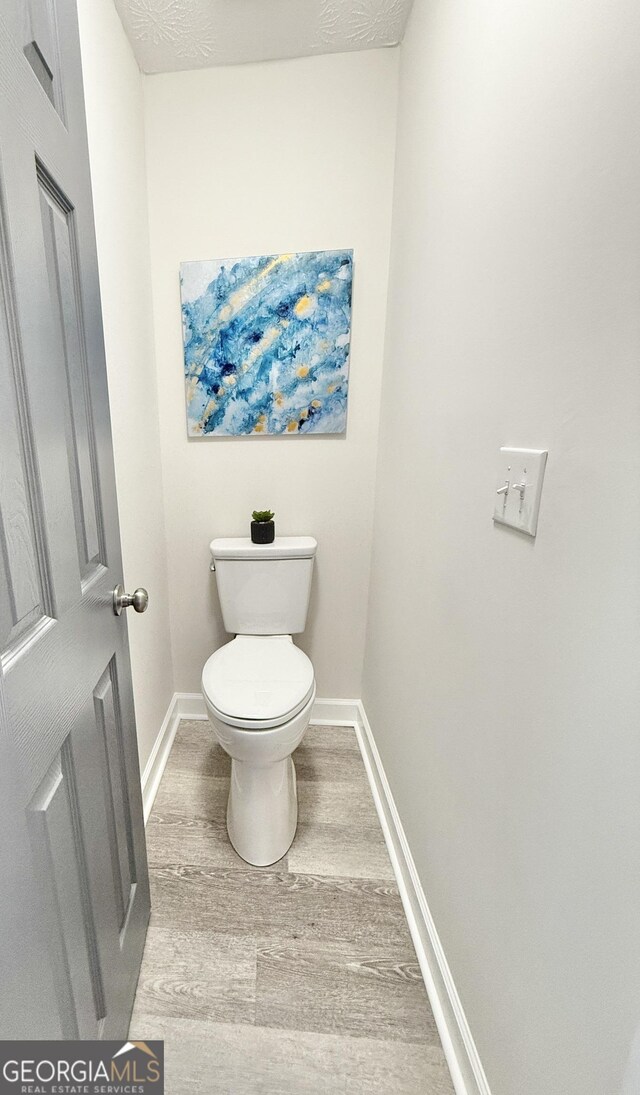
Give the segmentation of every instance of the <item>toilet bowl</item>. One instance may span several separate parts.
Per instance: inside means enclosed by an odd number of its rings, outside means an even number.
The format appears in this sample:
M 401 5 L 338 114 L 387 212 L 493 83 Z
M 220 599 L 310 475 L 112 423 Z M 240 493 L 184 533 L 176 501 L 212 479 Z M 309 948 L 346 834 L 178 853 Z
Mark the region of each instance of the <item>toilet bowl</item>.
M 294 763 L 291 755 L 300 743 L 308 726 L 316 691 L 312 664 L 304 652 L 294 645 L 291 635 L 239 635 L 211 655 L 203 669 L 202 690 L 212 729 L 219 743 L 232 759 L 230 788 L 227 812 L 227 828 L 231 843 L 240 856 L 252 865 L 267 866 L 282 858 L 293 841 L 297 824 L 297 798 Z

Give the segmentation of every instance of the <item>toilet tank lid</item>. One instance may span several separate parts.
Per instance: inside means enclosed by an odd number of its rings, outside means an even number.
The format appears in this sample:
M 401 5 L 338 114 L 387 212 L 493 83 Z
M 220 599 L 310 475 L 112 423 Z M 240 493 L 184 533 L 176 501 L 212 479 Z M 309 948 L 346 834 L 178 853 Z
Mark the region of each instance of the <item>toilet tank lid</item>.
M 309 558 L 314 558 L 317 547 L 317 541 L 312 536 L 293 536 L 289 537 L 278 537 L 270 544 L 254 544 L 249 537 L 223 538 L 218 538 L 211 541 L 210 549 L 213 560 L 232 559 L 251 560 Z

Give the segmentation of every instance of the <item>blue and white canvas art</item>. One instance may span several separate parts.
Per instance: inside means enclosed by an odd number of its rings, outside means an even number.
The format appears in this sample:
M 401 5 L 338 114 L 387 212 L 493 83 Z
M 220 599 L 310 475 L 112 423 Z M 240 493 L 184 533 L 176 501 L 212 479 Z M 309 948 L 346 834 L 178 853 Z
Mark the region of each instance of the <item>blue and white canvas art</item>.
M 188 434 L 194 436 L 343 433 L 346 427 L 351 319 L 353 251 L 339 250 L 190 262 L 180 264 Z

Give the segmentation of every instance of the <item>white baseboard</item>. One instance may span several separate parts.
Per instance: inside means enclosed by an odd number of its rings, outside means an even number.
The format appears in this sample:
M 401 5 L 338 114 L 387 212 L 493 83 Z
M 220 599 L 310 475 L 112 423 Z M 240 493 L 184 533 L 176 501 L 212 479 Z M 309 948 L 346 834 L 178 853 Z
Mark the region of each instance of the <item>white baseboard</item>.
M 173 699 L 176 712 L 181 719 L 198 720 L 205 720 L 208 718 L 204 699 L 201 693 L 175 693 Z
M 174 694 L 167 711 L 141 778 L 144 820 L 145 826 L 150 814 L 175 736 L 179 721 L 182 716 L 178 708 L 178 694 Z
M 358 720 L 359 701 L 355 699 L 330 699 L 316 698 L 312 709 L 311 722 L 318 724 L 354 726 Z M 175 693 L 172 700 L 173 713 L 183 719 L 200 720 L 208 719 L 203 696 L 199 693 Z
M 312 709 L 311 724 L 322 725 L 343 726 L 354 727 L 358 716 L 359 701 L 355 699 L 330 699 L 316 698 Z
M 415 949 L 455 1089 L 456 1095 L 492 1095 L 427 902 L 364 707 L 359 701 L 356 723 L 356 732 L 379 818 L 384 834 Z
M 315 725 L 341 725 L 355 728 L 370 786 L 387 845 L 417 956 L 455 1089 L 456 1095 L 492 1095 L 428 905 L 362 702 L 358 700 L 319 698 L 314 703 L 311 720 Z M 204 698 L 198 693 L 175 693 L 170 704 L 142 777 L 145 825 L 149 816 L 180 720 L 207 720 Z

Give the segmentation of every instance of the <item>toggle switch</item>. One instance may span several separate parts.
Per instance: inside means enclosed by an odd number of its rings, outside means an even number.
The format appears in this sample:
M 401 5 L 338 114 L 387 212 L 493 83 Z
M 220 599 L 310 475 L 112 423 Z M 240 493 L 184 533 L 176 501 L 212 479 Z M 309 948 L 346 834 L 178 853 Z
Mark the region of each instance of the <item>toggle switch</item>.
M 534 537 L 536 533 L 542 486 L 548 451 L 511 448 L 500 448 L 498 460 L 497 485 L 493 518 L 495 523 L 508 525 Z

